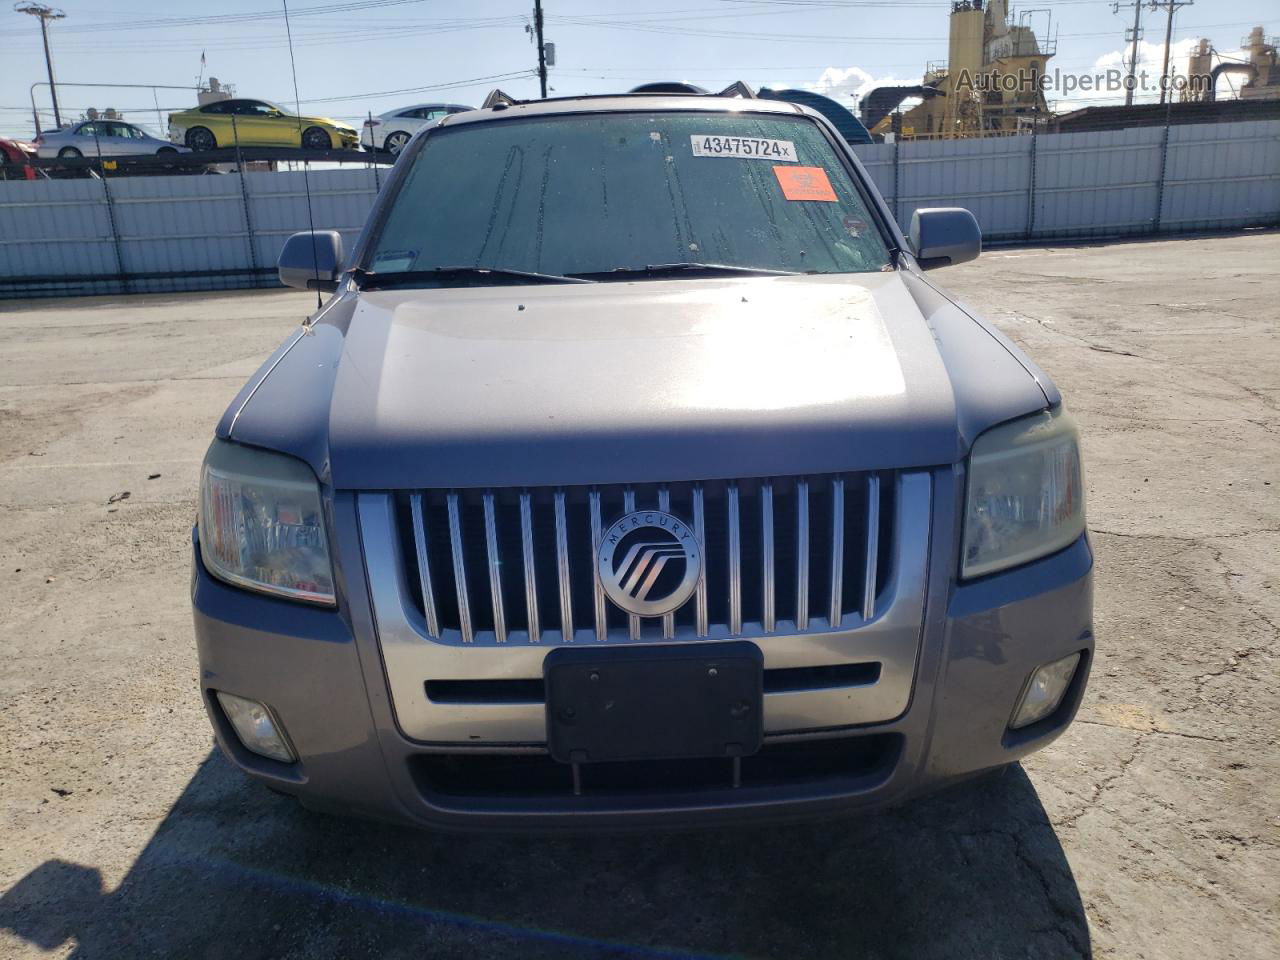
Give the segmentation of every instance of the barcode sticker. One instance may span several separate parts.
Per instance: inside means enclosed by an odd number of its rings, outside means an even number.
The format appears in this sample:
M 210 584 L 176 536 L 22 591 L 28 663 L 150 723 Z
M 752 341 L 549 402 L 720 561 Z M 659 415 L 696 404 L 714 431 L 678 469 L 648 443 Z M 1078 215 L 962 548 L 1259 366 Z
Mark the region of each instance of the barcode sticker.
M 793 141 L 746 137 L 707 135 L 691 135 L 692 154 L 697 157 L 728 157 L 761 159 L 773 161 L 796 162 L 797 158 Z

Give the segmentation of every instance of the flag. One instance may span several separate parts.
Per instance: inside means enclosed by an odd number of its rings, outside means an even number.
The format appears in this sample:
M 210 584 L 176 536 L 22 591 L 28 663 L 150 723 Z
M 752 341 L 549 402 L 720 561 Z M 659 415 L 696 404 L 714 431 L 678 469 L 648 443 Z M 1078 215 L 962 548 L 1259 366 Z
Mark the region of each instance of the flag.
M 206 65 L 206 60 L 205 51 L 202 50 L 200 61 L 202 67 Z

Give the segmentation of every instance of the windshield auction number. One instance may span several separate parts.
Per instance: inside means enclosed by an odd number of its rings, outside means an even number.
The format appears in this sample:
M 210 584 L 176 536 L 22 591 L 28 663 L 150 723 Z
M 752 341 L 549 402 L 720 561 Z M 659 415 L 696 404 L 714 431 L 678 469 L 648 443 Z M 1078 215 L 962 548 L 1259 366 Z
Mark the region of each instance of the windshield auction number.
M 797 158 L 793 141 L 755 138 L 706 135 L 691 135 L 692 154 L 697 157 L 731 157 L 761 159 L 773 161 L 795 162 Z

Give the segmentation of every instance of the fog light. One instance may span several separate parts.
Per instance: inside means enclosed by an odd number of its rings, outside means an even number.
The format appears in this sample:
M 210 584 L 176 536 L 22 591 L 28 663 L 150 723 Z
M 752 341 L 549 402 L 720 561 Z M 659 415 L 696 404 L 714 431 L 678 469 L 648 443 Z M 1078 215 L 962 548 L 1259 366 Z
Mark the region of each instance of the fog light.
M 293 763 L 296 759 L 295 754 L 284 738 L 283 729 L 279 728 L 269 709 L 259 702 L 218 691 L 217 698 L 224 712 L 231 723 L 242 745 L 251 752 L 286 763 Z
M 1010 724 L 1010 729 L 1018 729 L 1034 723 L 1052 714 L 1058 707 L 1076 671 L 1081 655 L 1079 651 L 1059 660 L 1043 665 L 1036 670 L 1021 699 Z

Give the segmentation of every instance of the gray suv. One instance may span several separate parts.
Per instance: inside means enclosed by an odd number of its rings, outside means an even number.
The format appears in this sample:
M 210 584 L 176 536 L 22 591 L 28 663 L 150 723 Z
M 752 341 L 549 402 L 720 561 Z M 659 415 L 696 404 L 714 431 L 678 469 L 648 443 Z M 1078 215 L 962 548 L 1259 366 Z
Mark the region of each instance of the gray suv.
M 405 147 L 350 257 L 333 231 L 294 235 L 279 257 L 282 282 L 333 294 L 264 364 L 224 414 L 202 470 L 192 594 L 204 700 L 222 750 L 245 773 L 314 807 L 426 825 L 509 828 L 644 825 L 799 816 L 871 808 L 1016 760 L 1060 735 L 1080 704 L 1093 651 L 1090 549 L 1077 432 L 1053 383 L 1016 346 L 937 287 L 924 271 L 977 256 L 979 228 L 964 209 L 917 210 L 906 238 L 854 155 L 826 119 L 802 106 L 756 99 L 745 96 L 618 96 L 519 103 L 496 93 L 483 109 L 449 116 Z

